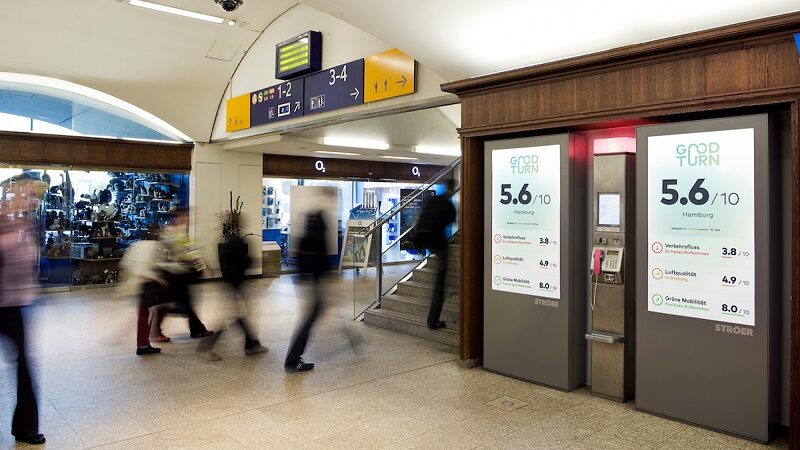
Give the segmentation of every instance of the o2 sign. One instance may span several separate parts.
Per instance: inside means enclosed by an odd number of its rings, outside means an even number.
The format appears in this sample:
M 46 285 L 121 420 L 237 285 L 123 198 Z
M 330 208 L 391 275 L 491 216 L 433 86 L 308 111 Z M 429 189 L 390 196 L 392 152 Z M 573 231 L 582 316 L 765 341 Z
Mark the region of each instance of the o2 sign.
M 418 166 L 413 166 L 411 170 L 411 174 L 416 177 L 419 178 L 421 177 L 421 172 Z
M 326 171 L 326 169 L 323 161 L 321 160 L 317 160 L 315 163 L 315 168 L 318 172 L 325 173 Z

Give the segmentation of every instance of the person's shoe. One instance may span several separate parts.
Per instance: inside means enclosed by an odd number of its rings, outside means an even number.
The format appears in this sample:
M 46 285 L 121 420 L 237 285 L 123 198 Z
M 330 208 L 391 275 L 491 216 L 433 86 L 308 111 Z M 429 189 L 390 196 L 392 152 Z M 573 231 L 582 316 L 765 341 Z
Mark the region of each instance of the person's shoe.
M 219 361 L 222 359 L 217 353 L 212 350 L 207 350 L 205 351 L 198 351 L 198 352 L 202 357 L 208 361 Z
M 308 371 L 312 370 L 314 367 L 314 363 L 305 363 L 302 359 L 294 363 L 289 365 L 285 365 L 285 371 L 288 373 L 292 373 Z
M 170 342 L 172 338 L 165 336 L 162 334 L 163 335 L 149 337 L 151 338 L 148 339 L 153 342 L 162 343 Z
M 214 334 L 214 332 L 210 330 L 206 330 L 205 332 L 199 333 L 194 333 L 190 335 L 192 339 L 193 338 L 202 338 L 210 336 Z
M 161 352 L 161 348 L 151 347 L 153 346 L 149 346 L 145 347 L 137 347 L 136 354 L 140 356 L 155 354 L 157 354 Z
M 19 436 L 15 436 L 15 440 L 20 442 L 24 442 L 31 445 L 40 445 L 45 444 L 46 440 L 44 434 L 28 434 L 30 435 Z
M 438 321 L 437 323 L 432 326 L 429 325 L 428 328 L 432 330 L 443 328 L 446 326 L 446 322 L 444 321 Z
M 261 353 L 265 353 L 269 351 L 268 347 L 263 346 L 259 344 L 253 346 L 245 348 L 245 351 L 244 349 L 246 355 L 253 355 Z

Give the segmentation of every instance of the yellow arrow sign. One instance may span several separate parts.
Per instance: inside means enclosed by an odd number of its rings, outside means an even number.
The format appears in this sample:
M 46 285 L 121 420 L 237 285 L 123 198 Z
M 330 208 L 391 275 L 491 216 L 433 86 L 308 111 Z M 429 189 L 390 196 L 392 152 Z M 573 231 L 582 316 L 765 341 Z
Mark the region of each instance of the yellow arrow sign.
M 227 100 L 226 105 L 226 132 L 236 131 L 249 128 L 250 126 L 250 94 L 248 93 Z
M 398 49 L 391 49 L 365 58 L 364 67 L 364 102 L 371 102 L 414 93 L 416 89 L 416 61 Z

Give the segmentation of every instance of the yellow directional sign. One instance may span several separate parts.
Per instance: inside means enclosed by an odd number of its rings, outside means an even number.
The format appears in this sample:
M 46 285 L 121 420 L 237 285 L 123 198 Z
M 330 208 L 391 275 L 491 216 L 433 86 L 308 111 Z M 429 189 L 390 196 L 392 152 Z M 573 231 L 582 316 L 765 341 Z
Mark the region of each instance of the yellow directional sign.
M 236 131 L 249 128 L 250 126 L 250 94 L 248 93 L 227 100 L 226 105 L 226 132 Z
M 364 102 L 371 102 L 414 93 L 416 89 L 416 63 L 414 59 L 396 48 L 365 58 L 364 69 Z

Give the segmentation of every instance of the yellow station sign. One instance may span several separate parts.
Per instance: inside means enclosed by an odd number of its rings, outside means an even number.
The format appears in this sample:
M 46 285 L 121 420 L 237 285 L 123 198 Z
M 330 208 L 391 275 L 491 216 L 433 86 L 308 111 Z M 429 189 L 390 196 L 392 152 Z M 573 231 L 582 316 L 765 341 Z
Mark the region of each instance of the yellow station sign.
M 371 102 L 414 93 L 416 89 L 416 63 L 414 59 L 396 48 L 364 58 L 364 102 Z
M 250 127 L 250 94 L 248 93 L 227 100 L 226 105 L 226 132 L 236 131 L 246 129 Z

